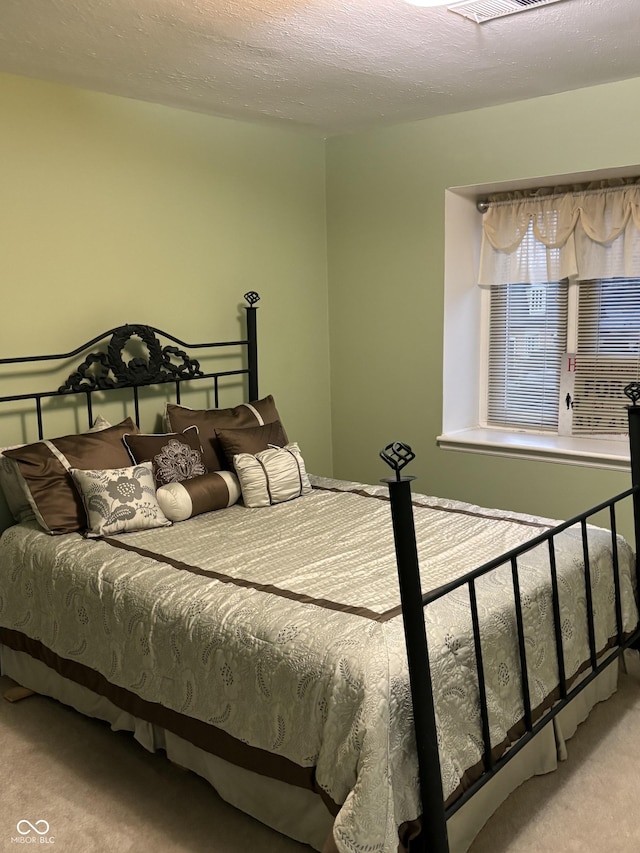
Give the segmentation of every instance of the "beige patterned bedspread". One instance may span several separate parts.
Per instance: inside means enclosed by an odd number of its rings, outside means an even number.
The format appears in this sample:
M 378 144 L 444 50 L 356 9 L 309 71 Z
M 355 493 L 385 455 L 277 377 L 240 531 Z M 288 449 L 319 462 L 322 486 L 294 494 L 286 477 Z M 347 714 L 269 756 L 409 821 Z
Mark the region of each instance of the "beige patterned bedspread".
M 75 533 L 53 538 L 26 524 L 6 530 L 0 544 L 0 625 L 36 639 L 63 658 L 80 662 L 144 699 L 207 722 L 247 744 L 284 756 L 301 767 L 315 767 L 316 782 L 340 808 L 333 833 L 340 853 L 397 850 L 397 826 L 419 814 L 406 659 L 387 489 L 314 478 L 311 495 L 269 508 L 249 509 L 238 505 L 162 529 L 122 535 L 110 541 L 87 541 Z M 430 605 L 427 620 L 445 796 L 459 789 L 465 771 L 479 764 L 482 750 L 473 646 L 466 590 Z M 422 496 L 413 496 L 424 591 L 431 589 L 547 529 L 548 521 Z M 497 570 L 478 583 L 492 743 L 498 745 L 523 717 L 510 568 Z M 546 549 L 521 558 L 521 586 L 532 706 L 541 705 L 558 683 Z M 567 675 L 576 672 L 588 657 L 582 548 L 579 532 L 568 531 L 557 542 L 563 636 Z M 590 552 L 598 650 L 615 634 L 610 534 L 590 528 Z M 630 548 L 623 542 L 620 549 L 625 631 L 636 627 Z

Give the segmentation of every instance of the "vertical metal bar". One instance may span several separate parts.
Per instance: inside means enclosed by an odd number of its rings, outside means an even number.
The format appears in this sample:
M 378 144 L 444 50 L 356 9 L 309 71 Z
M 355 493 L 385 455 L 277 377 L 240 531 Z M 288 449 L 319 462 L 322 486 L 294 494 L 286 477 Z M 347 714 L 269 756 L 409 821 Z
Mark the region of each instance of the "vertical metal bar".
M 616 521 L 615 504 L 612 503 L 610 507 L 610 524 L 612 540 L 612 566 L 614 583 L 616 628 L 618 645 L 622 642 L 623 628 L 621 598 L 621 590 L 619 570 L 619 562 Z
M 90 429 L 93 425 L 92 402 L 91 391 L 86 392 L 87 405 L 87 409 L 88 425 Z
M 532 718 L 526 654 L 525 640 L 520 588 L 517 563 L 517 559 L 514 555 L 511 560 L 512 575 L 517 629 L 522 685 L 522 695 L 524 710 L 524 718 L 527 731 L 531 731 L 532 727 Z
M 36 398 L 36 412 L 37 416 L 38 436 L 39 440 L 42 440 L 44 436 L 43 428 L 42 415 L 42 406 L 41 399 L 38 395 Z
M 422 807 L 422 832 L 430 853 L 448 853 L 449 849 L 444 804 L 433 694 L 418 561 L 410 486 L 411 478 L 384 481 L 389 483 L 390 499 L 403 616 L 414 716 Z
M 139 397 L 138 390 L 137 386 L 133 386 L 134 405 L 135 417 L 135 422 L 138 427 L 140 426 L 139 403 Z
M 217 408 L 219 407 L 219 378 L 216 374 L 214 377 L 214 407 Z
M 636 579 L 640 590 L 640 493 L 637 489 L 640 489 L 640 407 L 634 404 L 628 407 L 629 437 L 630 445 L 631 476 L 632 484 L 636 489 L 633 495 L 633 507 L 636 561 Z
M 176 403 L 179 405 L 181 401 L 181 392 L 180 388 L 181 384 L 179 380 L 175 382 L 176 388 L 176 394 L 175 392 Z
M 257 340 L 257 322 L 256 307 L 252 305 L 246 307 L 247 336 L 248 342 L 247 348 L 248 374 L 248 387 L 249 401 L 258 400 L 258 363 Z
M 587 614 L 587 624 L 591 665 L 594 670 L 597 665 L 594 620 L 590 565 L 588 546 L 587 526 L 586 519 L 582 518 L 581 523 L 582 540 L 583 548 L 585 589 Z
M 480 629 L 475 580 L 471 579 L 468 583 L 474 640 L 479 696 L 482 732 L 484 747 L 483 763 L 486 771 L 493 769 L 493 764 L 486 692 L 486 687 L 481 642 Z
M 554 539 L 552 537 L 548 540 L 552 588 L 552 602 L 556 651 L 558 666 L 559 683 L 560 695 L 562 699 L 566 699 L 567 693 L 566 672 L 565 667 L 562 634 L 561 616 L 560 611 L 558 581 Z

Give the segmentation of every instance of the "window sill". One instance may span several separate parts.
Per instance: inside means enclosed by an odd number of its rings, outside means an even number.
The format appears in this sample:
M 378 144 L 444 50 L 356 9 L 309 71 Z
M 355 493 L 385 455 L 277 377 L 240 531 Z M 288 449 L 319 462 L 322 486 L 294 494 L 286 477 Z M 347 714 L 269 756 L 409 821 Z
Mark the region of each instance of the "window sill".
M 631 466 L 628 439 L 596 439 L 533 433 L 484 428 L 469 428 L 438 436 L 437 441 L 439 447 L 446 450 L 454 450 L 524 459 L 594 467 L 627 472 Z

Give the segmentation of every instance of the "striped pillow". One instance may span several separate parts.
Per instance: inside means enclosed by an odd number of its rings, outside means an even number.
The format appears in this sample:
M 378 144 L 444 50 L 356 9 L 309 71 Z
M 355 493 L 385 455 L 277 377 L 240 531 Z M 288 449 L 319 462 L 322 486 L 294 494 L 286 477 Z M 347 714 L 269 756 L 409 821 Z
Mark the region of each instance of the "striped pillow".
M 294 442 L 286 445 L 282 448 L 270 447 L 254 455 L 242 453 L 234 456 L 234 465 L 240 484 L 244 505 L 251 508 L 268 506 L 297 498 L 311 491 L 311 486 L 298 445 Z

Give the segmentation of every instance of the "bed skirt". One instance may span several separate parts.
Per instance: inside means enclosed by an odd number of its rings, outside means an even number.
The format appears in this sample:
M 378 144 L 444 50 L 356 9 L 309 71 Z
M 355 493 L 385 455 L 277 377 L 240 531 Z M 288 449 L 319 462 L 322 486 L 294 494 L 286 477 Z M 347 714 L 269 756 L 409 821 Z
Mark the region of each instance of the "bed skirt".
M 324 853 L 336 853 L 331 831 L 333 819 L 320 797 L 312 792 L 245 770 L 200 749 L 170 732 L 123 711 L 107 699 L 59 675 L 44 664 L 25 653 L 0 645 L 0 673 L 40 694 L 51 697 L 87 716 L 108 722 L 113 730 L 130 731 L 141 745 L 149 751 L 164 750 L 171 761 L 194 772 L 208 781 L 215 789 L 222 799 L 277 831 Z M 448 821 L 450 853 L 465 853 L 484 824 L 513 790 L 532 776 L 552 772 L 566 755 L 566 743 L 595 704 L 610 697 L 616 691 L 618 666 L 617 660 L 586 688 L 507 765 Z

